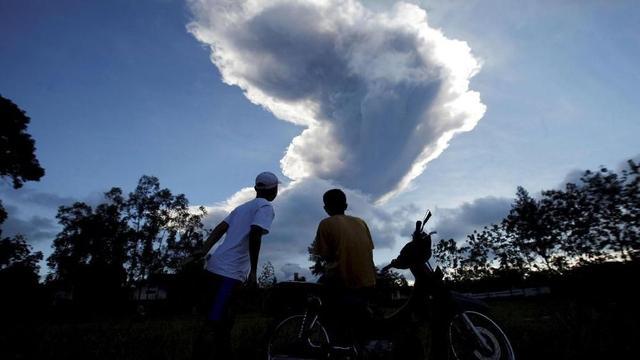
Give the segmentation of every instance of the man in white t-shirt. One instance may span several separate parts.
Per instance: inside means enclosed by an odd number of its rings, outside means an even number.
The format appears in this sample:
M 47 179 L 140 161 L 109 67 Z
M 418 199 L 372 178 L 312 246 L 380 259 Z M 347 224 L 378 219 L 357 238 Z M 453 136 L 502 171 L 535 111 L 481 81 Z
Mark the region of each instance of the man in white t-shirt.
M 269 232 L 274 216 L 274 211 L 271 203 L 277 195 L 278 189 L 278 179 L 273 173 L 263 172 L 256 177 L 255 183 L 256 197 L 234 209 L 225 219 L 216 226 L 207 239 L 202 249 L 194 254 L 196 258 L 207 254 L 206 261 L 206 293 L 206 321 L 199 334 L 194 345 L 194 358 L 201 359 L 205 358 L 226 359 L 230 358 L 230 349 L 229 336 L 234 319 L 229 310 L 230 301 L 235 291 L 243 282 L 252 287 L 256 286 L 256 276 L 259 252 L 261 244 L 261 238 Z M 226 234 L 223 242 L 211 253 L 213 246 Z

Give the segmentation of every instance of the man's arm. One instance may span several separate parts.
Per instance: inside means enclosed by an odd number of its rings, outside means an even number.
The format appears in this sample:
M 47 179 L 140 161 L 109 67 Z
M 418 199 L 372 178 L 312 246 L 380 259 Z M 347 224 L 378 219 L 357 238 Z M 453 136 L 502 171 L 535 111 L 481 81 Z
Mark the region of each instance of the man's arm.
M 312 244 L 312 249 L 313 253 L 325 261 L 332 262 L 335 258 L 335 251 L 331 247 L 331 237 L 327 235 L 325 229 L 321 223 L 318 227 L 314 241 Z
M 202 256 L 206 255 L 209 251 L 222 237 L 227 231 L 229 226 L 226 222 L 222 221 L 215 227 L 209 235 L 202 248 L 198 250 L 197 249 L 193 256 Z
M 256 285 L 257 281 L 257 269 L 259 253 L 261 245 L 261 240 L 264 230 L 260 227 L 252 224 L 249 236 L 249 245 L 250 259 L 251 269 L 247 280 L 248 284 L 252 286 Z

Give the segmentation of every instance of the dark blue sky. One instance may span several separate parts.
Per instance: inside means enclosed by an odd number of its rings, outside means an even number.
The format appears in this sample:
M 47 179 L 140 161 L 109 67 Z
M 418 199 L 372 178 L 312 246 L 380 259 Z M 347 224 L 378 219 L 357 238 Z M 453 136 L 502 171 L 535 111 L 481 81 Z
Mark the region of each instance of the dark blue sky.
M 193 202 L 203 203 L 222 200 L 248 182 L 258 169 L 269 168 L 276 172 L 284 148 L 298 130 L 284 122 L 274 121 L 270 114 L 248 103 L 239 90 L 221 83 L 218 72 L 208 59 L 208 51 L 184 29 L 190 18 L 183 1 L 9 1 L 0 3 L 0 32 L 2 36 L 0 93 L 16 102 L 33 119 L 29 131 L 37 141 L 38 157 L 48 173 L 38 186 L 54 193 L 80 198 L 111 186 L 131 188 L 142 174 L 157 175 L 164 185 L 177 192 L 185 192 Z M 227 166 L 250 161 L 256 166 Z

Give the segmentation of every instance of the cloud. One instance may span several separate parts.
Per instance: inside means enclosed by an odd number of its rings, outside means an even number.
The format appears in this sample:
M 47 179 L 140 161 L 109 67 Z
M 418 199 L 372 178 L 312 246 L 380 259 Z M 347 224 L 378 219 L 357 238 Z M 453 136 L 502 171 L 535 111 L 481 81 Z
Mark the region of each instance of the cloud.
M 481 68 L 466 42 L 446 38 L 441 31 L 430 27 L 424 10 L 413 4 L 399 3 L 389 10 L 370 11 L 355 0 L 281 0 L 277 1 L 245 0 L 189 0 L 194 19 L 187 28 L 197 39 L 211 48 L 211 61 L 218 67 L 225 83 L 241 87 L 250 101 L 263 107 L 280 119 L 302 126 L 303 130 L 289 145 L 281 162 L 282 172 L 294 181 L 319 178 L 368 195 L 374 201 L 384 201 L 407 187 L 411 181 L 423 172 L 427 163 L 440 155 L 455 134 L 473 129 L 486 110 L 478 93 L 469 90 L 469 81 Z
M 58 228 L 51 218 L 37 216 L 33 216 L 26 220 L 19 217 L 19 212 L 17 208 L 8 204 L 5 208 L 8 214 L 6 221 L 0 225 L 2 237 L 12 237 L 19 234 L 24 236 L 29 243 L 34 243 L 53 240 L 58 232 Z
M 576 184 L 580 186 L 583 185 L 582 178 L 584 176 L 586 169 L 574 169 L 569 172 L 561 183 L 556 186 L 557 189 L 564 189 L 567 183 L 571 183 Z M 617 163 L 611 167 L 600 165 L 602 167 L 608 168 L 613 171 L 619 174 L 626 170 L 627 172 L 629 169 L 629 161 L 633 161 L 636 165 L 640 163 L 640 153 Z M 592 171 L 597 171 L 599 168 L 588 169 Z
M 435 222 L 434 229 L 438 231 L 436 239 L 451 239 L 460 240 L 464 239 L 467 234 L 471 234 L 475 230 L 480 230 L 485 226 L 500 222 L 509 212 L 513 199 L 493 197 L 490 196 L 476 199 L 470 202 L 466 202 L 457 208 L 449 209 L 436 209 L 434 217 Z
M 28 188 L 27 186 L 19 189 L 15 189 L 2 186 L 0 188 L 0 194 L 2 194 L 2 198 L 11 202 L 23 204 L 35 205 L 46 208 L 51 208 L 55 209 L 62 205 L 70 205 L 76 201 L 74 198 L 61 196 L 55 194 L 33 190 Z

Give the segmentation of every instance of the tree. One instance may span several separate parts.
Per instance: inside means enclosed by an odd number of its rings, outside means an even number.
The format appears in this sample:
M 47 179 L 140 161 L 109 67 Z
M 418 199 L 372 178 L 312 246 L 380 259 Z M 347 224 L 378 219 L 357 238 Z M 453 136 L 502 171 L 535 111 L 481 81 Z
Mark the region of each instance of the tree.
M 269 288 L 277 283 L 277 279 L 275 275 L 275 270 L 271 262 L 267 261 L 263 266 L 257 281 L 260 288 Z
M 398 272 L 393 270 L 381 271 L 376 267 L 377 278 L 376 283 L 376 287 L 387 290 L 388 289 L 392 289 L 403 288 L 408 286 L 408 282 L 404 276 Z
M 28 270 L 29 273 L 37 274 L 39 270 L 38 262 L 42 259 L 42 252 L 32 252 L 32 249 L 23 236 L 18 235 L 12 238 L 5 238 L 0 241 L 0 271 L 4 271 L 13 268 L 22 268 Z
M 528 270 L 528 264 L 525 257 L 518 248 L 512 234 L 507 231 L 504 225 L 501 223 L 485 227 L 484 231 L 490 242 L 494 260 L 494 268 L 493 273 L 498 276 L 516 277 L 521 279 Z
M 190 254 L 197 248 L 202 246 L 204 236 L 201 220 L 207 212 L 201 206 L 196 214 L 191 213 L 188 201 L 183 194 L 173 195 L 169 189 L 161 189 L 159 181 L 156 177 L 142 175 L 135 190 L 130 194 L 126 203 L 126 214 L 125 218 L 132 230 L 132 238 L 128 245 L 128 274 L 130 279 L 137 280 L 147 278 L 149 274 L 168 271 L 173 272 L 178 271 L 182 259 Z
M 599 246 L 599 240 L 592 230 L 592 225 L 597 222 L 597 215 L 593 208 L 589 198 L 583 188 L 572 183 L 567 183 L 564 190 L 551 190 L 542 192 L 543 198 L 552 223 L 551 231 L 560 243 L 558 250 L 564 255 L 562 262 L 556 261 L 560 267 L 565 267 L 576 264 L 594 261 L 605 258 Z
M 25 320 L 25 318 L 37 313 L 37 308 L 41 305 L 38 300 L 39 280 L 38 272 L 39 268 L 38 263 L 42 258 L 42 252 L 33 252 L 31 247 L 22 236 L 18 235 L 12 238 L 5 238 L 0 241 L 0 287 L 2 290 L 2 295 L 0 298 L 0 311 L 3 321 L 9 321 L 15 319 Z
M 492 246 L 490 232 L 485 229 L 481 232 L 474 231 L 473 233 L 468 235 L 464 246 L 463 246 L 458 250 L 464 255 L 460 263 L 460 269 L 458 270 L 458 274 L 461 279 L 465 279 L 473 280 L 482 278 L 490 275 L 491 273 L 489 257 L 491 256 L 491 252 Z
M 628 250 L 628 254 L 631 259 L 637 260 L 640 256 L 640 165 L 631 160 L 627 161 L 628 169 L 623 170 L 622 180 L 623 186 L 621 197 L 625 200 L 625 207 L 621 219 L 624 225 L 623 234 L 624 238 L 629 240 Z
M 600 248 L 610 255 L 622 260 L 630 260 L 637 256 L 639 231 L 638 208 L 638 166 L 632 161 L 628 161 L 629 168 L 622 171 L 620 175 L 605 168 L 601 168 L 598 172 L 587 171 L 581 179 L 584 184 L 582 188 L 589 200 L 589 208 L 596 216 L 595 220 L 591 225 L 592 234 L 600 241 Z
M 442 240 L 436 245 L 435 256 L 446 267 L 448 276 L 456 280 L 477 279 L 489 276 L 506 277 L 510 279 L 522 278 L 542 270 L 560 273 L 573 267 L 610 260 L 628 261 L 637 259 L 640 253 L 640 166 L 630 160 L 625 168 L 617 173 L 603 167 L 595 172 L 586 170 L 578 183 L 567 183 L 564 188 L 543 191 L 538 199 L 532 198 L 524 188 L 518 187 L 509 215 L 500 223 L 485 227 L 481 232 L 475 231 L 459 244 L 452 240 Z
M 443 269 L 443 271 L 448 278 L 457 278 L 456 273 L 461 261 L 463 258 L 456 242 L 454 239 L 441 239 L 436 245 L 433 254 L 437 262 Z
M 322 257 L 317 254 L 315 249 L 316 247 L 315 239 L 309 247 L 308 246 L 309 261 L 314 264 L 309 268 L 314 276 L 320 277 L 325 274 L 326 268 L 326 261 L 322 259 Z
M 37 181 L 45 174 L 44 170 L 40 165 L 35 155 L 35 142 L 26 131 L 30 118 L 15 104 L 10 100 L 0 96 L 0 177 L 9 177 L 12 181 L 14 189 L 21 188 L 25 181 Z
M 513 204 L 509 214 L 503 221 L 506 228 L 513 236 L 515 244 L 524 256 L 528 263 L 532 264 L 534 268 L 539 269 L 538 261 L 542 261 L 542 263 L 547 270 L 558 271 L 558 268 L 554 266 L 555 255 L 560 243 L 553 230 L 556 219 L 548 207 L 548 202 L 539 202 L 532 198 L 524 188 L 518 187 L 514 204 Z
M 0 96 L 0 178 L 11 178 L 13 189 L 21 188 L 25 181 L 38 181 L 44 174 L 44 169 L 40 166 L 35 154 L 35 143 L 31 136 L 26 132 L 30 119 L 18 106 L 8 99 Z M 24 237 L 19 235 L 13 238 L 1 238 L 0 253 L 0 270 L 5 271 L 18 268 L 31 274 L 37 281 L 39 268 L 37 262 L 43 257 L 40 252 L 32 253 L 31 248 Z M 0 199 L 0 225 L 6 220 L 7 214 Z
M 104 277 L 121 286 L 128 282 L 147 279 L 153 273 L 175 272 L 179 269 L 183 259 L 195 249 L 202 246 L 204 232 L 201 220 L 205 213 L 201 207 L 198 213 L 192 213 L 185 195 L 174 196 L 168 189 L 160 189 L 158 178 L 143 176 L 134 192 L 125 197 L 120 188 L 113 188 L 105 194 L 105 201 L 94 208 L 81 202 L 59 208 L 57 218 L 62 228 L 54 241 L 54 251 L 48 259 L 49 266 L 53 271 L 52 278 L 72 283 L 76 282 L 89 270 L 100 273 Z

